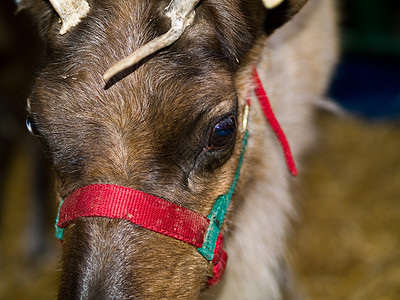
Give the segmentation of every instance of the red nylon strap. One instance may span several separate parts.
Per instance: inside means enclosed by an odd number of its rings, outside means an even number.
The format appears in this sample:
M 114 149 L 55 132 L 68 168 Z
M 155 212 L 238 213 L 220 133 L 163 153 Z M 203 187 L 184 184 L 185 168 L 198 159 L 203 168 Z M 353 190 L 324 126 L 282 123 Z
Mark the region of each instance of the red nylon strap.
M 223 251 L 224 238 L 222 234 L 220 232 L 217 238 L 216 245 L 216 246 L 214 250 L 214 257 L 212 261 L 214 265 L 216 265 L 220 262 L 224 249 Z
M 223 275 L 226 267 L 228 257 L 226 252 L 224 250 L 222 253 L 221 259 L 217 265 L 214 265 L 213 270 L 213 277 L 211 277 L 208 281 L 208 286 L 210 287 L 219 282 Z
M 285 135 L 281 127 L 274 114 L 270 104 L 268 98 L 258 74 L 255 66 L 253 69 L 253 78 L 256 85 L 255 92 L 260 104 L 267 119 L 269 123 L 276 135 L 282 147 L 287 165 L 289 170 L 293 176 L 297 176 L 297 170 L 292 154 L 289 144 Z
M 224 238 L 222 234 L 220 233 L 217 239 L 216 246 L 214 252 L 214 257 L 212 261 L 213 265 L 213 275 L 208 281 L 208 285 L 209 287 L 217 283 L 222 277 L 224 273 L 227 262 L 228 257 L 226 252 L 227 251 L 223 250 Z
M 205 234 L 207 230 L 209 221 L 207 218 L 195 212 L 162 199 L 143 192 L 124 187 L 104 184 L 96 184 L 82 187 L 76 190 L 66 197 L 60 210 L 58 227 L 64 228 L 78 217 L 106 217 L 114 219 L 126 219 L 135 224 L 170 237 L 183 241 L 198 248 L 202 246 Z

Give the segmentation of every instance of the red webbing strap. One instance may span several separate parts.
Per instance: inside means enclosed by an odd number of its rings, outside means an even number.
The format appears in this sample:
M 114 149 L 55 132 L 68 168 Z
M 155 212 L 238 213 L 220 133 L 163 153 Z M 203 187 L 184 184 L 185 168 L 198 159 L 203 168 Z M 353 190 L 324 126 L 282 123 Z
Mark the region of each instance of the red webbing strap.
M 253 78 L 256 85 L 255 92 L 260 104 L 267 119 L 269 123 L 276 135 L 282 147 L 287 165 L 289 170 L 293 176 L 297 176 L 297 170 L 292 154 L 289 144 L 285 135 L 281 127 L 274 114 L 270 104 L 268 98 L 258 74 L 255 66 L 253 69 Z
M 76 190 L 66 197 L 60 211 L 57 227 L 64 228 L 75 219 L 79 217 L 106 217 L 114 219 L 125 219 L 137 225 L 176 239 L 183 241 L 196 247 L 201 247 L 208 227 L 209 221 L 207 218 L 195 212 L 162 199 L 143 192 L 124 187 L 105 184 L 96 184 L 82 187 Z
M 213 277 L 209 277 L 211 278 L 208 280 L 208 286 L 210 287 L 219 282 L 219 281 L 223 276 L 226 266 L 228 257 L 226 251 L 223 251 L 222 254 L 221 258 L 218 264 L 214 265 L 213 270 Z
M 220 233 L 217 239 L 216 246 L 214 252 L 214 257 L 212 261 L 213 265 L 213 275 L 208 281 L 208 285 L 209 287 L 217 283 L 222 277 L 224 273 L 226 267 L 228 256 L 225 250 L 223 249 L 224 239 L 223 235 Z

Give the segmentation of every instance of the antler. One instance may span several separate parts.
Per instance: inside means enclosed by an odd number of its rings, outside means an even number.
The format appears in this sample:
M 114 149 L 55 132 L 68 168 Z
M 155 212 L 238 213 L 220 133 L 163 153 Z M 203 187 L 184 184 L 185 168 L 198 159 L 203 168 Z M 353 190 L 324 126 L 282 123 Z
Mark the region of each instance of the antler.
M 60 32 L 61 35 L 66 33 L 69 29 L 77 25 L 80 21 L 82 17 L 86 16 L 90 8 L 86 0 L 49 0 L 55 10 L 61 19 L 62 25 Z
M 264 6 L 269 9 L 272 9 L 281 4 L 284 0 L 263 0 Z
M 195 14 L 194 8 L 200 0 L 172 0 L 166 8 L 166 16 L 171 19 L 171 27 L 168 32 L 154 39 L 138 49 L 128 56 L 118 62 L 107 70 L 103 77 L 106 81 L 118 73 L 126 69 L 159 50 L 173 44 L 183 33 L 188 26 L 193 22 Z

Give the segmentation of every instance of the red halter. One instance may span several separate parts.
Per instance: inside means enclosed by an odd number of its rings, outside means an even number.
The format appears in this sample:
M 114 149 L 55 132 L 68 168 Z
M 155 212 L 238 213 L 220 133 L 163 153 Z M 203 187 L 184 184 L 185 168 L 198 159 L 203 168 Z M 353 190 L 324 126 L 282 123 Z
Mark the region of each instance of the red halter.
M 272 109 L 266 93 L 258 74 L 257 70 L 254 66 L 253 71 L 253 77 L 256 87 L 255 92 L 260 104 L 267 119 L 270 125 L 274 131 L 277 137 L 281 144 L 284 154 L 287 165 L 289 170 L 293 176 L 297 176 L 297 170 L 292 154 L 289 144 L 285 135 L 279 123 L 276 118 Z
M 223 248 L 223 236 L 220 231 L 227 209 L 238 179 L 248 135 L 247 129 L 243 138 L 241 155 L 235 177 L 230 189 L 226 194 L 218 197 L 208 217 L 147 193 L 125 187 L 105 184 L 97 184 L 85 186 L 74 191 L 61 201 L 56 223 L 56 235 L 62 241 L 64 228 L 78 217 L 105 217 L 115 219 L 125 219 L 136 225 L 187 243 L 195 247 L 205 258 L 213 263 L 213 275 L 208 282 L 209 286 L 218 282 L 224 272 L 227 261 L 227 255 Z M 288 142 L 279 124 L 274 115 L 256 70 L 254 67 L 253 76 L 256 85 L 255 92 L 268 121 L 276 134 L 282 146 L 287 164 L 291 174 L 296 176 L 297 172 Z

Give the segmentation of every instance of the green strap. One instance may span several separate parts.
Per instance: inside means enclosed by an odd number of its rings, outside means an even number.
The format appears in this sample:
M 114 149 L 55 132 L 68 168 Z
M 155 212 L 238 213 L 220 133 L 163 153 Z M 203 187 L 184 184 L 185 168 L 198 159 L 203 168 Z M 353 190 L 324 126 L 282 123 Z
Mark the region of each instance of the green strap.
M 239 179 L 240 171 L 243 161 L 244 154 L 247 143 L 249 133 L 247 129 L 242 142 L 242 147 L 238 165 L 234 178 L 233 182 L 230 188 L 226 194 L 218 196 L 214 205 L 213 206 L 211 211 L 207 218 L 210 220 L 208 229 L 206 233 L 202 247 L 197 249 L 207 260 L 211 261 L 214 257 L 214 252 L 216 245 L 217 239 L 219 235 L 225 216 L 227 210 L 238 180 Z
M 57 226 L 59 220 L 60 210 L 62 205 L 64 201 L 64 198 L 61 198 L 61 199 L 58 210 L 56 219 L 55 228 L 55 232 L 57 239 L 62 240 L 63 240 L 64 229 Z

